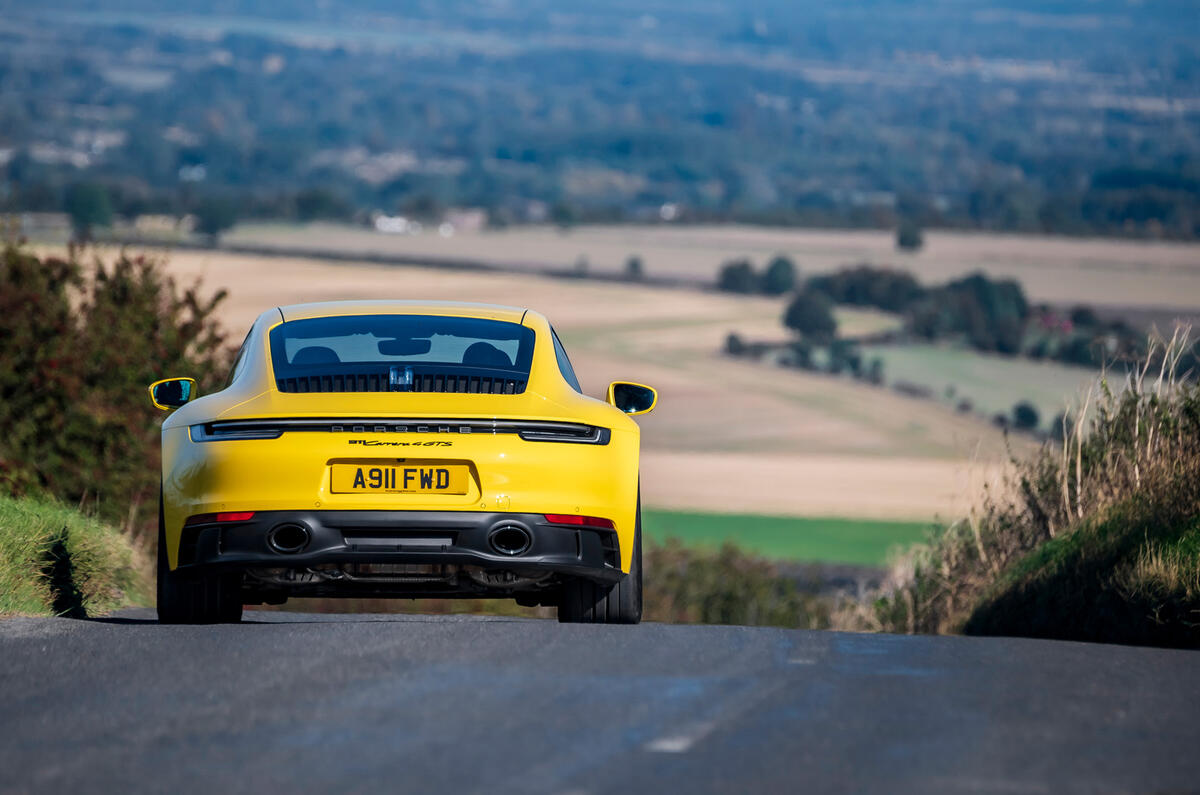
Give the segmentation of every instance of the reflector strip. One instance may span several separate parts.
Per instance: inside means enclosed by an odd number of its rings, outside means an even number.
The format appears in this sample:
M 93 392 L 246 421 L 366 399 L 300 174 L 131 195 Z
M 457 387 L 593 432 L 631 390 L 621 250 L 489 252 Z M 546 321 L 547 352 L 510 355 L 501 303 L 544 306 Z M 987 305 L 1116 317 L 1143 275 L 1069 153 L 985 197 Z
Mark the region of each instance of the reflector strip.
M 185 522 L 185 526 L 190 525 L 214 523 L 215 522 L 239 522 L 252 520 L 256 512 L 250 511 L 244 511 L 242 512 L 229 512 L 213 513 L 194 515 L 188 518 Z
M 615 529 L 613 520 L 597 517 L 574 515 L 544 514 L 545 519 L 554 524 L 562 524 L 588 526 Z

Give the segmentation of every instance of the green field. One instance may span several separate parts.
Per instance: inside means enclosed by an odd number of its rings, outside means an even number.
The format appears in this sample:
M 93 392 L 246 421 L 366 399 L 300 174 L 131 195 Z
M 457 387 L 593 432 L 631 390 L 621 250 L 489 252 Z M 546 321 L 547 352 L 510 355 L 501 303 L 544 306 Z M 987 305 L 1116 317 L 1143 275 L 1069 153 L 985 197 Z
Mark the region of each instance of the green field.
M 1040 427 L 1044 430 L 1069 402 L 1074 402 L 1099 375 L 1098 371 L 1071 365 L 979 353 L 962 347 L 930 344 L 864 346 L 861 352 L 865 362 L 877 356 L 883 359 L 887 384 L 904 381 L 931 389 L 936 398 L 952 405 L 963 399 L 971 400 L 975 411 L 990 415 L 997 413 L 1009 414 L 1016 403 L 1023 400 L 1031 402 L 1040 412 Z
M 923 540 L 930 527 L 929 523 L 863 520 L 836 518 L 803 518 L 681 512 L 643 509 L 643 531 L 646 538 L 661 541 L 674 537 L 688 545 L 717 546 L 729 540 L 748 551 L 779 560 L 878 565 L 886 564 L 890 550 Z

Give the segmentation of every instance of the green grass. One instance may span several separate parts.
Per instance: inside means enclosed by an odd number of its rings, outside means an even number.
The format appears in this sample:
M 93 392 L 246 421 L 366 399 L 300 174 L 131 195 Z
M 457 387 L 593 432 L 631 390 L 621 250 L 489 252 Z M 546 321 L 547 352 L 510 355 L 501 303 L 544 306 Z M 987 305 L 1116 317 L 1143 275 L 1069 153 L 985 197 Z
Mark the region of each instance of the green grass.
M 998 413 L 1009 414 L 1016 403 L 1023 400 L 1031 402 L 1040 412 L 1040 426 L 1045 430 L 1057 414 L 1097 378 L 1098 373 L 1090 369 L 1053 362 L 1042 362 L 979 353 L 970 349 L 948 345 L 913 344 L 864 346 L 861 353 L 865 362 L 877 356 L 883 359 L 886 383 L 905 381 L 932 389 L 935 397 L 952 405 L 965 398 L 973 403 L 975 411 L 991 415 Z
M 697 513 L 644 509 L 643 514 L 643 532 L 646 538 L 661 541 L 675 536 L 687 546 L 718 546 L 726 542 L 733 542 L 744 550 L 777 560 L 806 561 L 870 565 L 881 565 L 887 562 L 890 551 L 925 539 L 931 525 L 920 522 L 903 522 L 834 518 L 801 518 L 749 515 Z
M 144 563 L 119 531 L 58 503 L 45 500 L 0 496 L 0 615 L 50 615 L 63 614 L 80 617 L 102 614 L 128 604 L 150 604 L 150 583 Z

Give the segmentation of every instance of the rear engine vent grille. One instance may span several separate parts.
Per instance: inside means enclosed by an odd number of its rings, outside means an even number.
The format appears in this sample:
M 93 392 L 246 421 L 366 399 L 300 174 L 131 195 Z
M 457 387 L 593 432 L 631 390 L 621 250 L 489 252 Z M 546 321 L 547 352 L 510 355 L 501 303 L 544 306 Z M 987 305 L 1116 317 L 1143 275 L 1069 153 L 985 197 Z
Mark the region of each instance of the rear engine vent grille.
M 447 373 L 413 375 L 411 386 L 403 391 L 425 393 L 500 394 L 519 394 L 525 391 L 527 380 Z M 298 393 L 388 392 L 394 391 L 387 373 L 370 373 L 300 376 L 276 379 L 279 392 Z

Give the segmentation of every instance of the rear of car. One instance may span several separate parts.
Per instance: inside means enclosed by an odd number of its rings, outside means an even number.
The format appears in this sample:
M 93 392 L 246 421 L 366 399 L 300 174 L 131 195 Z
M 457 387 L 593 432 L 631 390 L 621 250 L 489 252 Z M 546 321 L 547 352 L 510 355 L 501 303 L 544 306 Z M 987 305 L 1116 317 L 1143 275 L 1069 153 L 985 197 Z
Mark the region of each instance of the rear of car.
M 636 622 L 640 617 L 640 537 L 638 527 L 638 426 L 614 406 L 581 395 L 568 358 L 545 319 L 535 313 L 497 307 L 343 303 L 286 307 L 261 315 L 246 339 L 226 390 L 186 403 L 164 423 L 160 614 L 167 620 L 235 620 L 243 603 L 279 603 L 292 596 L 494 596 L 557 606 L 562 619 Z

